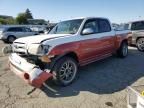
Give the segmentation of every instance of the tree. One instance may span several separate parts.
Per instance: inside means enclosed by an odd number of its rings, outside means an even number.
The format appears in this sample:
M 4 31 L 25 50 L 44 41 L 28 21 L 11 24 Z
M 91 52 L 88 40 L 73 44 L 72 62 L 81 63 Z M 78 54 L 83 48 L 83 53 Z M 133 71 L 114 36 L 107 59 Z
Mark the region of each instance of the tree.
M 17 23 L 20 24 L 27 24 L 28 23 L 27 18 L 25 13 L 19 13 L 17 17 L 16 18 Z
M 6 20 L 2 18 L 0 18 L 0 24 L 4 24 L 3 25 L 7 24 Z
M 2 18 L 0 18 L 0 24 L 4 25 L 9 24 L 16 24 L 16 23 L 15 19 L 11 18 L 6 19 Z
M 31 11 L 28 9 L 26 9 L 25 14 L 27 19 L 33 19 L 33 17 Z
M 17 24 L 15 19 L 11 18 L 7 18 L 9 19 L 6 19 L 8 25 L 9 24 Z

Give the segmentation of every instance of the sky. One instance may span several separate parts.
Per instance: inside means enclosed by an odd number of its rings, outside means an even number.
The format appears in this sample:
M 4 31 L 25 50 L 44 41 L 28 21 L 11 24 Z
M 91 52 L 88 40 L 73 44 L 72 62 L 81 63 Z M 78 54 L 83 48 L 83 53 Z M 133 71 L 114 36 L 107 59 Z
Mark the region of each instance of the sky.
M 122 23 L 131 21 L 135 20 L 144 19 L 144 0 L 0 0 L 0 15 L 7 15 L 11 16 L 16 17 L 18 13 L 23 12 L 28 8 L 29 8 L 32 13 L 34 18 L 38 19 L 42 19 L 49 20 L 52 22 L 57 22 L 68 19 L 78 17 L 87 17 L 91 16 L 100 17 L 104 17 L 108 18 L 113 22 L 118 23 Z

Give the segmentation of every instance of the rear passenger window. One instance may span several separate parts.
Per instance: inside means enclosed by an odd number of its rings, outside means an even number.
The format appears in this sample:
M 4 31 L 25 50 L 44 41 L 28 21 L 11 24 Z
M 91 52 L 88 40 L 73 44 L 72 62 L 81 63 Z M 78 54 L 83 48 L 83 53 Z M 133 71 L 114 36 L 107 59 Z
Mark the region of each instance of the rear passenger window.
M 25 31 L 27 32 L 31 32 L 33 31 L 29 28 L 25 28 Z
M 22 28 L 14 27 L 15 28 L 10 28 L 6 31 L 13 32 L 22 32 Z
M 144 30 L 144 22 L 142 21 L 140 22 L 136 22 L 132 23 L 131 30 Z
M 10 28 L 6 31 L 12 32 L 16 31 L 15 28 Z
M 23 29 L 21 28 L 16 28 L 16 31 L 19 32 L 23 32 Z
M 31 32 L 31 29 L 29 28 L 24 28 L 26 27 L 22 28 L 23 32 Z
M 111 31 L 111 27 L 109 21 L 105 19 L 99 19 L 99 31 L 100 33 L 105 32 L 110 32 Z

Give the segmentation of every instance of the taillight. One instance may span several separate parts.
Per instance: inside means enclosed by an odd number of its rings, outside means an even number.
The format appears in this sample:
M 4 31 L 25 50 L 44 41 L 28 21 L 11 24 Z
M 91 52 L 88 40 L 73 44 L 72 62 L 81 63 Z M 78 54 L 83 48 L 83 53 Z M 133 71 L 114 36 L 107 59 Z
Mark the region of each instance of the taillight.
M 24 73 L 24 77 L 27 81 L 30 77 L 28 73 Z

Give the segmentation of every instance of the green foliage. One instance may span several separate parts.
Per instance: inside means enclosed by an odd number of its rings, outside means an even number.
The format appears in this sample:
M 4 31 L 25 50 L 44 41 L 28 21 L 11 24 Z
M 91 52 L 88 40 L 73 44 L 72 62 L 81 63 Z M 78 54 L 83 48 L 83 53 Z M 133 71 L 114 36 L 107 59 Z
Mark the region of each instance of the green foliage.
M 16 23 L 15 19 L 11 18 L 7 19 L 0 18 L 0 24 L 6 25 L 9 24 L 16 24 Z
M 9 24 L 28 24 L 28 20 L 27 22 L 28 19 L 33 19 L 32 13 L 31 13 L 29 9 L 25 9 L 27 10 L 23 13 L 19 13 L 17 17 L 15 18 L 17 19 L 10 18 L 8 19 L 0 18 L 0 24 L 4 25 Z
M 26 14 L 24 13 L 19 13 L 17 17 L 16 18 L 16 22 L 19 24 L 27 24 L 28 22 L 26 16 Z
M 25 14 L 27 19 L 33 19 L 32 13 L 31 13 L 29 9 L 26 9 Z
M 28 19 L 33 19 L 33 17 L 29 9 L 25 9 L 27 10 L 23 13 L 19 13 L 17 17 L 16 18 L 16 22 L 19 24 L 28 24 L 28 20 L 27 22 Z
M 8 19 L 6 19 L 9 25 L 10 24 L 17 24 L 16 20 L 12 18 Z
M 0 24 L 6 24 L 6 20 L 5 20 L 2 18 L 0 18 Z

